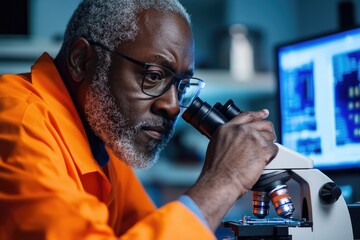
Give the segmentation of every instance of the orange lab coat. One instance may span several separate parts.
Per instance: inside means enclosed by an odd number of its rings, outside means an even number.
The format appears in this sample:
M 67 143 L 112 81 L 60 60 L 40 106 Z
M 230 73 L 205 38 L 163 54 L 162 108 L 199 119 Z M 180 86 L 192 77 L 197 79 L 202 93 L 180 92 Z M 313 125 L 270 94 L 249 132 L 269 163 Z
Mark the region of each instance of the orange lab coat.
M 110 160 L 107 166 L 108 176 L 107 178 L 92 155 L 85 131 L 71 98 L 50 56 L 45 53 L 37 60 L 29 75 L 0 75 L 0 236 L 0 240 L 15 239 L 67 239 L 143 239 L 216 239 L 213 234 L 194 213 L 178 201 L 171 202 L 160 208 L 156 209 L 131 169 L 114 156 L 109 149 Z

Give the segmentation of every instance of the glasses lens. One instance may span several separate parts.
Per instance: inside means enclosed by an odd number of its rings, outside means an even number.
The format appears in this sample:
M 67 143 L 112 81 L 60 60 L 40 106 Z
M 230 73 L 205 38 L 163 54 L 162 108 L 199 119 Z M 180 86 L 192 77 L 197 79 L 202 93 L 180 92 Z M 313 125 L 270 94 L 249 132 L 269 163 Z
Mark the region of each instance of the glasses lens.
M 178 91 L 179 105 L 182 107 L 189 107 L 195 98 L 199 95 L 200 91 L 204 88 L 205 84 L 201 79 L 193 78 L 187 78 L 181 80 L 178 85 Z
M 149 65 L 146 72 L 143 77 L 142 88 L 143 92 L 149 95 L 154 97 L 159 96 L 164 92 L 169 85 L 171 85 L 172 79 L 173 74 L 168 70 L 167 69 L 157 65 Z
M 176 81 L 174 81 L 176 78 L 174 74 L 170 70 L 159 65 L 152 65 L 148 64 L 147 70 L 143 77 L 142 87 L 142 91 L 146 94 L 150 96 L 157 97 L 165 93 Z M 192 102 L 199 94 L 201 90 L 205 85 L 204 81 L 200 79 L 196 78 L 184 78 L 179 81 L 177 85 L 178 91 L 179 105 L 182 107 L 189 107 Z

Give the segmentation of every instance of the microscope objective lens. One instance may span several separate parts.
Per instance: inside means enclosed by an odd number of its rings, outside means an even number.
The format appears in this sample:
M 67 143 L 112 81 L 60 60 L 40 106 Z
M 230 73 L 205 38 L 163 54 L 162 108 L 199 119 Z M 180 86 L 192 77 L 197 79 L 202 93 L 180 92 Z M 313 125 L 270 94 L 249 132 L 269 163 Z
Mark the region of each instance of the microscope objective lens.
M 256 217 L 261 218 L 262 218 L 266 217 L 269 213 L 269 209 L 270 199 L 268 195 L 268 192 L 258 191 L 253 191 L 253 213 Z
M 287 186 L 285 185 L 279 185 L 269 193 L 270 198 L 275 208 L 276 212 L 280 217 L 287 218 L 291 217 L 295 209 L 292 201 L 288 192 Z

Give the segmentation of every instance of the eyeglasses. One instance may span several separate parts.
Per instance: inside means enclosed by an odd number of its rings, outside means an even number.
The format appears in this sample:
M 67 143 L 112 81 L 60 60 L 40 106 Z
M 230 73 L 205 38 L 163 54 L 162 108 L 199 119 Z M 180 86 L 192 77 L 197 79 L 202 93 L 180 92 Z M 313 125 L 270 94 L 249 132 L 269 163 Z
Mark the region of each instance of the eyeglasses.
M 205 82 L 201 79 L 193 77 L 187 76 L 183 77 L 181 76 L 177 76 L 169 69 L 163 66 L 151 63 L 146 63 L 136 60 L 118 52 L 110 50 L 109 48 L 97 42 L 89 41 L 91 45 L 99 47 L 128 61 L 143 67 L 147 71 L 143 74 L 141 88 L 143 93 L 149 96 L 154 97 L 158 97 L 162 95 L 170 89 L 173 84 L 177 87 L 179 105 L 184 108 L 187 108 L 200 93 L 200 91 L 205 87 Z

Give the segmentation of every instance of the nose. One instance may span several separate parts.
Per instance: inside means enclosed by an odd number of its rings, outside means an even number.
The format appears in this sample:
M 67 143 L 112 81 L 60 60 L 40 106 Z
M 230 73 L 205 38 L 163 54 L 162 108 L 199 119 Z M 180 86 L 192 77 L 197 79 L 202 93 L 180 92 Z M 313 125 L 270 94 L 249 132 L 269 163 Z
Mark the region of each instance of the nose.
M 157 113 L 155 114 L 161 115 L 170 119 L 174 119 L 178 116 L 180 112 L 180 108 L 178 98 L 178 92 L 175 85 L 172 85 L 165 93 L 158 97 L 154 99 L 154 101 L 151 108 L 152 112 Z

